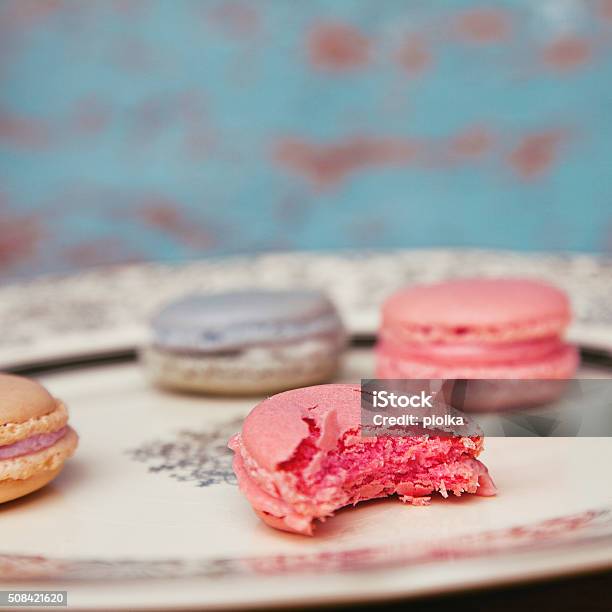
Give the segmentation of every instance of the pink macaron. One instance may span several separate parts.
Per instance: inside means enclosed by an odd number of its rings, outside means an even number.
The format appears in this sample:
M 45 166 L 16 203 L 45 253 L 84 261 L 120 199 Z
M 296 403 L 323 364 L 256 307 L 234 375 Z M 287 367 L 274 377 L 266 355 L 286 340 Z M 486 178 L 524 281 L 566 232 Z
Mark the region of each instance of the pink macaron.
M 384 378 L 558 380 L 572 378 L 579 363 L 577 348 L 563 341 L 563 334 L 571 318 L 570 304 L 566 295 L 560 290 L 543 282 L 524 279 L 498 278 L 494 279 L 462 279 L 427 285 L 415 285 L 393 295 L 384 303 L 377 352 L 377 377 Z M 524 385 L 529 394 L 538 393 L 537 385 Z M 543 386 L 537 403 L 548 397 Z M 560 385 L 552 385 L 556 394 Z
M 394 436 L 361 437 L 361 396 L 359 385 L 329 384 L 298 389 L 278 394 L 259 403 L 246 418 L 242 430 L 230 440 L 229 446 L 235 452 L 234 467 L 240 489 L 263 521 L 276 529 L 312 535 L 314 520 L 324 520 L 340 508 L 366 500 L 397 494 L 402 501 L 415 505 L 427 504 L 432 493 L 439 492 L 444 497 L 468 493 L 486 496 L 494 495 L 496 490 L 486 468 L 477 458 L 483 447 L 483 437 Z

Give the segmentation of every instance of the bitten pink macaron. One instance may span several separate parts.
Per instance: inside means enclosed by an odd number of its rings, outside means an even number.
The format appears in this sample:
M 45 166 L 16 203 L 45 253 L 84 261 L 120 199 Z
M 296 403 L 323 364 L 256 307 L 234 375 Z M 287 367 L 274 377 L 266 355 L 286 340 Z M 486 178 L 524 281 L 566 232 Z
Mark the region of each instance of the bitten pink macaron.
M 65 462 L 75 451 L 78 441 L 77 433 L 68 425 L 68 414 L 64 404 L 50 395 L 45 388 L 32 380 L 12 375 L 0 374 L 0 503 L 21 497 L 44 486 L 59 474 Z
M 430 285 L 415 285 L 393 295 L 384 303 L 377 352 L 377 377 L 382 378 L 505 379 L 568 379 L 574 375 L 579 361 L 577 349 L 563 340 L 563 334 L 571 318 L 569 300 L 561 290 L 540 281 L 508 278 L 486 279 L 458 279 Z M 537 387 L 530 386 L 531 392 Z
M 275 395 L 258 404 L 245 420 L 242 431 L 230 440 L 229 446 L 235 453 L 234 468 L 240 488 L 260 518 L 270 526 L 281 530 L 312 535 L 314 522 L 332 516 L 337 509 L 363 501 L 397 494 L 402 501 L 421 506 L 428 502 L 430 493 L 439 492 L 444 496 L 469 493 L 487 496 L 494 495 L 496 490 L 485 466 L 476 458 L 483 449 L 483 437 L 393 436 L 361 437 L 361 396 L 359 385 L 329 384 L 293 390 Z

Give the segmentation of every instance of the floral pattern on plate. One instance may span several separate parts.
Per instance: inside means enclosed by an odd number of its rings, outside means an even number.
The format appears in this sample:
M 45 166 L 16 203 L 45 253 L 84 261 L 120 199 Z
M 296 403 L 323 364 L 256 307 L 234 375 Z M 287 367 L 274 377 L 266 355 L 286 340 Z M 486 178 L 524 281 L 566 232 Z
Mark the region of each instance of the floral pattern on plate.
M 407 567 L 429 563 L 441 563 L 477 557 L 485 557 L 501 552 L 516 553 L 571 546 L 587 545 L 593 542 L 612 542 L 612 508 L 604 508 L 493 531 L 487 531 L 459 538 L 453 542 L 423 542 L 421 546 L 403 547 L 401 541 L 392 546 L 367 547 L 329 552 L 298 555 L 278 555 L 262 557 L 224 558 L 187 561 L 179 559 L 141 560 L 64 559 L 0 554 L 0 573 L 4 581 L 25 580 L 95 581 L 140 579 L 215 578 L 248 574 L 257 575 L 294 574 L 308 572 L 347 572 L 396 566 Z
M 133 348 L 146 339 L 148 318 L 162 304 L 188 292 L 212 292 L 241 287 L 314 287 L 328 292 L 336 302 L 353 333 L 375 333 L 379 304 L 386 296 L 403 285 L 461 276 L 526 276 L 546 279 L 569 291 L 576 316 L 576 331 L 586 342 L 610 348 L 612 341 L 612 259 L 588 254 L 534 254 L 478 250 L 429 249 L 376 252 L 316 253 L 287 253 L 205 260 L 174 265 L 156 264 L 138 264 L 94 269 L 74 275 L 41 278 L 0 287 L 0 318 L 3 322 L 3 336 L 0 342 L 0 365 L 5 368 L 38 360 L 97 354 L 101 352 Z

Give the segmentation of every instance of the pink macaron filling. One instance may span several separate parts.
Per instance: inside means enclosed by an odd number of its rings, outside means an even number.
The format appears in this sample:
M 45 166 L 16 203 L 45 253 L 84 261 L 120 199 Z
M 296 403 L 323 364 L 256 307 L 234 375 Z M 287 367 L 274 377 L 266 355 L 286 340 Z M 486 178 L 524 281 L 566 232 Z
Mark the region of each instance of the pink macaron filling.
M 560 350 L 537 360 L 491 363 L 464 362 L 458 358 L 454 363 L 417 358 L 386 352 L 387 345 L 379 345 L 377 351 L 376 372 L 377 378 L 398 379 L 474 379 L 543 380 L 558 379 L 569 380 L 575 373 L 580 360 L 576 347 L 564 343 Z
M 501 364 L 522 363 L 541 360 L 562 352 L 567 345 L 556 335 L 543 338 L 501 343 L 466 342 L 446 343 L 441 342 L 423 343 L 410 342 L 401 345 L 389 340 L 381 340 L 378 349 L 388 355 L 403 359 L 417 359 L 439 364 L 447 364 L 454 365 L 458 363 L 468 365 Z
M 66 433 L 68 427 L 64 427 L 54 432 L 37 434 L 11 444 L 0 446 L 0 460 L 4 460 L 11 459 L 35 453 L 50 447 L 60 440 Z

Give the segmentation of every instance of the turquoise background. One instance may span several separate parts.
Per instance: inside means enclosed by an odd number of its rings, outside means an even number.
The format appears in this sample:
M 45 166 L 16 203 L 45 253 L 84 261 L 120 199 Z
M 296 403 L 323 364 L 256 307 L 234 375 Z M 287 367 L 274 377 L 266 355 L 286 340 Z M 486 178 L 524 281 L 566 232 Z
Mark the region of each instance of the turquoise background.
M 360 247 L 475 246 L 530 250 L 612 251 L 612 2 L 568 0 L 463 1 L 345 0 L 297 2 L 290 0 L 201 1 L 191 0 L 0 0 L 0 273 L 1 277 L 76 269 L 96 264 L 272 250 Z

